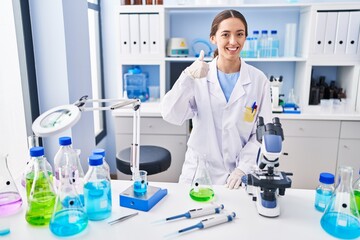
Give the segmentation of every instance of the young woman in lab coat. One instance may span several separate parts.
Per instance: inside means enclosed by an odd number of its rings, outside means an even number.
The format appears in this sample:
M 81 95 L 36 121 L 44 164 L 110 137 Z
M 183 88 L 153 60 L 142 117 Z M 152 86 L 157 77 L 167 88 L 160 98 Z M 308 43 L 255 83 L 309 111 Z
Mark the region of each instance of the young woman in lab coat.
M 265 124 L 270 122 L 272 116 L 269 80 L 261 71 L 247 64 L 240 57 L 240 53 L 244 45 L 248 31 L 247 23 L 243 15 L 235 10 L 225 10 L 215 17 L 211 26 L 210 41 L 218 47 L 210 64 L 203 61 L 204 54 L 202 50 L 199 58 L 184 70 L 172 88 L 165 96 L 162 101 L 162 115 L 165 120 L 173 124 L 182 125 L 187 119 L 192 119 L 193 127 L 187 145 L 188 147 L 179 182 L 186 183 L 191 183 L 197 167 L 197 156 L 205 154 L 208 165 L 207 169 L 213 184 L 224 184 L 231 189 L 240 187 L 241 177 L 249 172 L 256 163 L 257 154 L 260 146 L 256 139 L 256 126 L 258 117 L 263 116 Z

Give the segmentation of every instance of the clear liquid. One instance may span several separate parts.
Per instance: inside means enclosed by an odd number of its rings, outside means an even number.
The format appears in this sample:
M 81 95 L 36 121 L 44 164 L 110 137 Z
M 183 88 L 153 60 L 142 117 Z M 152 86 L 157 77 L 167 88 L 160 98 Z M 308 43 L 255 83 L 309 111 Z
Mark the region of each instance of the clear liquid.
M 22 204 L 22 200 L 20 194 L 17 192 L 3 192 L 5 193 L 0 193 L 0 216 L 7 216 L 12 214 L 16 212 L 21 208 Z
M 147 184 L 145 182 L 139 181 L 135 181 L 133 187 L 134 187 L 134 191 L 135 195 L 136 195 L 140 196 L 145 194 L 147 191 Z
M 321 225 L 324 230 L 331 235 L 338 238 L 349 239 L 351 239 L 356 238 L 360 236 L 360 220 L 355 217 L 351 215 L 346 214 L 337 212 L 327 212 L 321 219 Z
M 360 190 L 355 190 L 354 192 L 355 200 L 357 207 L 358 213 L 360 216 Z
M 84 194 L 85 206 L 86 210 L 89 220 L 101 220 L 105 219 L 110 216 L 112 208 L 111 189 L 109 181 L 102 181 L 100 182 L 90 182 L 85 184 L 84 189 Z
M 190 193 L 190 197 L 194 200 L 196 201 L 203 202 L 210 201 L 214 196 L 214 191 L 210 188 L 204 188 L 200 187 L 196 189 L 195 188 L 191 189 Z
M 71 236 L 81 232 L 82 231 L 87 227 L 88 223 L 88 218 L 85 212 L 80 210 L 74 209 L 68 210 L 70 209 L 64 209 L 66 210 L 62 210 L 55 213 L 49 227 L 52 233 L 58 236 L 64 237 L 67 236 Z
M 316 191 L 315 202 L 315 208 L 319 211 L 323 213 L 332 195 L 332 191 L 325 190 L 321 189 L 317 189 Z
M 35 193 L 32 199 L 28 200 L 28 209 L 25 216 L 27 222 L 33 225 L 45 225 L 49 224 L 54 208 L 56 197 L 56 196 L 53 192 L 49 191 L 50 192 L 39 192 Z

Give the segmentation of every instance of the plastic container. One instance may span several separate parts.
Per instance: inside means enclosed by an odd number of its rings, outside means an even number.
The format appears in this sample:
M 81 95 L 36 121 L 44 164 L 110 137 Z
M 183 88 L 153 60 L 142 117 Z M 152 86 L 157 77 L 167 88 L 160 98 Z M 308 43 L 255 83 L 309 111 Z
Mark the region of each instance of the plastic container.
M 255 30 L 253 32 L 252 42 L 251 40 L 250 49 L 249 57 L 252 58 L 257 58 L 258 56 L 258 45 L 259 35 L 259 31 Z
M 46 167 L 46 159 L 44 156 L 44 147 L 35 147 L 30 149 L 30 155 L 33 159 L 33 171 L 27 174 L 26 179 L 27 199 L 28 205 L 25 216 L 26 221 L 30 224 L 39 226 L 44 225 L 48 225 L 51 219 L 52 214 L 54 210 L 55 203 L 56 197 L 56 193 L 53 184 L 52 177 L 52 173 L 49 173 Z
M 65 136 L 59 138 L 59 143 L 60 147 L 54 158 L 55 177 L 56 179 L 55 186 L 58 187 L 60 179 L 59 172 L 61 168 L 63 173 L 65 172 L 63 168 L 69 169 L 69 176 L 72 182 L 80 196 L 83 201 L 83 192 L 84 176 L 84 172 L 81 165 L 79 155 L 81 150 L 73 149 L 72 146 L 72 141 L 70 137 Z
M 258 57 L 263 58 L 271 57 L 270 56 L 270 47 L 269 42 L 268 31 L 266 30 L 262 30 L 261 33 L 261 35 L 259 39 L 258 46 Z
M 360 216 L 360 176 L 354 183 L 353 187 L 355 199 L 357 207 L 357 209 Z M 359 176 L 360 174 L 360 168 L 359 170 Z
M 143 73 L 139 67 L 135 67 L 133 68 L 128 70 L 128 73 L 125 73 L 124 76 L 125 84 L 124 88 L 126 92 L 127 98 L 132 99 L 137 98 L 135 99 L 139 99 L 143 102 L 147 101 L 149 98 L 148 81 L 147 74 Z
M 323 212 L 325 209 L 333 193 L 334 189 L 334 175 L 330 173 L 323 172 L 322 174 L 321 172 L 319 179 L 320 183 L 318 187 L 316 188 L 315 203 L 315 207 L 318 211 Z
M 271 34 L 269 38 L 269 44 L 271 49 L 270 50 L 270 57 L 279 57 L 279 52 L 280 42 L 277 34 L 277 30 L 271 30 Z
M 102 220 L 107 218 L 111 215 L 112 207 L 111 184 L 108 171 L 107 173 L 103 166 L 103 157 L 100 155 L 91 155 L 89 158 L 89 167 L 88 171 L 85 176 L 84 193 L 85 207 L 89 220 L 97 221 Z

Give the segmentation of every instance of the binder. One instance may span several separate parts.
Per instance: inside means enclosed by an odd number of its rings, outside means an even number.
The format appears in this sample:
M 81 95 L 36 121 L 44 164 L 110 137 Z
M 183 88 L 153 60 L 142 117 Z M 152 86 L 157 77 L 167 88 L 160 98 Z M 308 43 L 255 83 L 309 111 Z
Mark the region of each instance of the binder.
M 327 13 L 328 12 L 317 12 L 316 19 L 315 35 L 315 39 L 313 51 L 314 54 L 323 54 L 324 50 L 325 28 L 326 29 L 324 26 L 326 25 Z
M 336 33 L 335 44 L 335 49 L 334 53 L 337 54 L 345 54 L 346 46 L 347 39 L 348 27 L 350 12 L 346 11 L 348 12 L 338 12 L 338 16 Z
M 131 14 L 129 15 L 130 29 L 130 53 L 133 54 L 140 54 L 140 33 L 139 18 L 139 14 Z
M 351 11 L 350 13 L 349 20 L 348 33 L 347 37 L 346 50 L 346 54 L 356 54 L 359 42 L 360 21 L 360 11 Z
M 129 15 L 127 14 L 120 14 L 119 20 L 120 22 L 120 26 L 119 24 L 120 30 L 120 48 L 121 54 L 127 55 L 125 54 L 130 54 L 130 39 L 129 20 Z
M 325 30 L 324 49 L 324 54 L 334 54 L 335 39 L 337 22 L 338 14 L 338 12 L 328 12 L 327 15 Z
M 139 15 L 140 29 L 140 50 L 141 54 L 147 54 L 150 52 L 150 48 L 149 41 L 150 43 L 149 19 L 149 14 L 141 14 Z
M 150 38 L 150 53 L 159 53 L 159 49 L 160 31 L 160 19 L 159 14 L 149 14 L 149 20 Z

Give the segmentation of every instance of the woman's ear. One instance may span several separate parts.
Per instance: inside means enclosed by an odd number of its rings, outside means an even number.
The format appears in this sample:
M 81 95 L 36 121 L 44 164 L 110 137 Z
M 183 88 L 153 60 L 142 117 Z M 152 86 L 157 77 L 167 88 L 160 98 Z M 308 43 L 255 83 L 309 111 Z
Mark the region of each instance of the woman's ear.
M 210 42 L 215 45 L 216 45 L 216 41 L 215 36 L 211 36 L 210 38 Z

